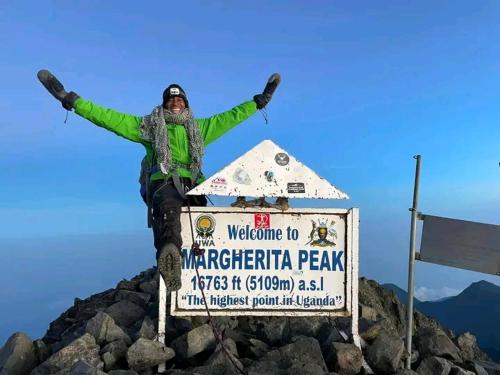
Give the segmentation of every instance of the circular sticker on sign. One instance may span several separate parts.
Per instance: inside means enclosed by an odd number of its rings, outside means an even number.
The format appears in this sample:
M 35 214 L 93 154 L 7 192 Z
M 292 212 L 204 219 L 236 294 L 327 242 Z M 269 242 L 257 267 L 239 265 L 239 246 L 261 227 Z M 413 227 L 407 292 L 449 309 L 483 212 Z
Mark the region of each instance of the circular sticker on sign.
M 196 220 L 195 224 L 197 235 L 198 237 L 205 238 L 211 238 L 213 233 L 215 229 L 215 220 L 213 216 L 208 214 L 204 214 L 199 216 Z
M 275 155 L 275 161 L 278 165 L 283 166 L 288 165 L 289 163 L 289 157 L 286 153 L 280 152 Z

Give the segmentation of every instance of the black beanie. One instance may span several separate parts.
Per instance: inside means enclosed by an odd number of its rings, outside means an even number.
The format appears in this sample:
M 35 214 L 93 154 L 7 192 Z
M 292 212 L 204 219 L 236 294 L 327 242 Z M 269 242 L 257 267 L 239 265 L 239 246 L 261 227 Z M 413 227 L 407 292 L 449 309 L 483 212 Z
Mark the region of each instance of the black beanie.
M 166 88 L 163 93 L 163 106 L 165 107 L 167 102 L 171 97 L 175 97 L 176 96 L 180 97 L 184 100 L 186 108 L 189 108 L 189 103 L 186 95 L 185 92 L 180 85 L 176 84 L 172 84 Z

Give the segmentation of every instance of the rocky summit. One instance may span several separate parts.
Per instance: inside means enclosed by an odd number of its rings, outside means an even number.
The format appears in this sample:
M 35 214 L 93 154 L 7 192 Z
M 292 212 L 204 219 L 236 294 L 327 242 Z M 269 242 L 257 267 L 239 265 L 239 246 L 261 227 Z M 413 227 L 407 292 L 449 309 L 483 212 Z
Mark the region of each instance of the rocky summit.
M 359 285 L 359 326 L 361 341 L 361 349 L 350 343 L 351 329 L 350 320 L 346 318 L 308 317 L 214 317 L 212 322 L 222 334 L 222 346 L 214 336 L 209 320 L 204 317 L 167 317 L 166 344 L 156 341 L 158 318 L 158 274 L 153 267 L 129 280 L 122 280 L 116 287 L 82 300 L 75 299 L 74 305 L 51 324 L 45 336 L 34 341 L 22 332 L 14 333 L 0 349 L 0 375 L 102 375 L 148 375 L 157 373 L 159 364 L 166 363 L 166 374 L 178 375 L 187 374 L 218 375 L 241 374 L 255 375 L 316 374 L 500 374 L 500 371 L 478 347 L 474 336 L 468 333 L 457 336 L 434 320 L 416 311 L 412 354 L 412 370 L 404 370 L 405 307 L 391 290 L 385 289 L 375 282 L 361 278 Z

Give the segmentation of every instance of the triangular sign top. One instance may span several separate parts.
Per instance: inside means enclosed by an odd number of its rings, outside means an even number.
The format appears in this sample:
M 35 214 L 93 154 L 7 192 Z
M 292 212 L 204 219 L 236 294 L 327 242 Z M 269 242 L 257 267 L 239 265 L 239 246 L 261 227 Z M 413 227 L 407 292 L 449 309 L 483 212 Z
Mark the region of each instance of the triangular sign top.
M 189 195 L 208 195 L 231 196 L 260 197 L 314 198 L 331 199 L 349 199 L 348 195 L 335 187 L 270 140 L 265 140 L 212 176 L 195 188 L 188 192 Z

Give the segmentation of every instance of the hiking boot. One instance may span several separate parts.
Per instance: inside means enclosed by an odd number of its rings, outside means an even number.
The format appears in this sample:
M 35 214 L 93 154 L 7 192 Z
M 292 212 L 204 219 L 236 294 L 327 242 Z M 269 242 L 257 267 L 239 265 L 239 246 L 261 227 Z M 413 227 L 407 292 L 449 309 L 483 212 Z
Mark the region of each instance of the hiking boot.
M 164 281 L 168 292 L 178 291 L 181 287 L 181 255 L 179 249 L 173 244 L 168 242 L 161 250 L 157 258 L 157 264 L 158 270 Z

